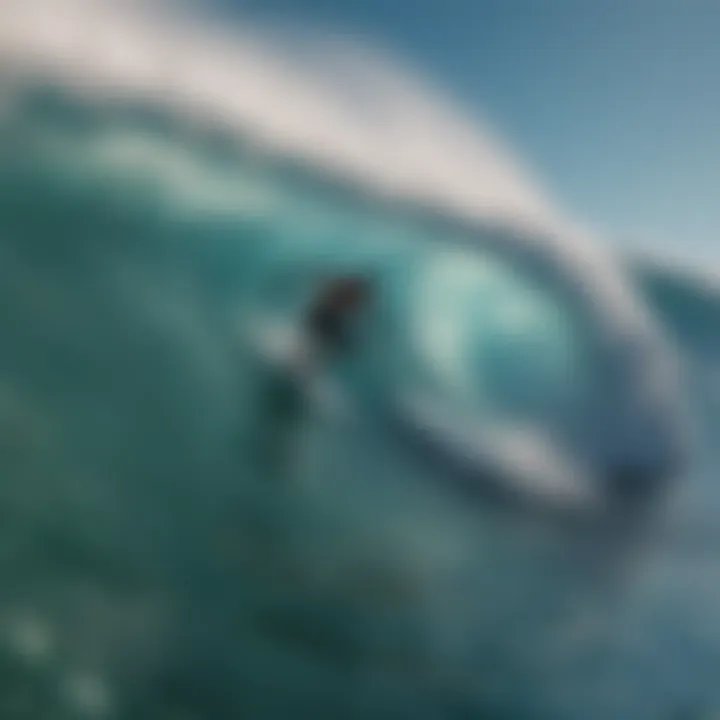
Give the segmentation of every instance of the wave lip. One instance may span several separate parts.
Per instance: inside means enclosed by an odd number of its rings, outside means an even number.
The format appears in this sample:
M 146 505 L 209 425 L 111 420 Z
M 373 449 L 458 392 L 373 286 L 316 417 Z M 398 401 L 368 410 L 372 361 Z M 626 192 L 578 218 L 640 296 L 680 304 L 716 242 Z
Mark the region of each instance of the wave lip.
M 558 227 L 563 220 L 494 134 L 467 121 L 440 93 L 427 87 L 393 60 L 336 39 L 313 42 L 321 57 L 312 57 L 306 46 L 293 53 L 287 43 L 245 25 L 228 30 L 152 3 L 75 0 L 9 0 L 0 7 L 0 54 L 6 67 L 58 81 L 95 96 L 111 98 L 142 97 L 172 108 L 178 115 L 218 124 L 252 139 L 257 146 L 286 155 L 294 155 L 320 167 L 339 172 L 390 197 L 409 197 L 456 212 L 496 216 L 534 227 Z M 365 108 L 360 114 L 353 90 L 362 91 Z

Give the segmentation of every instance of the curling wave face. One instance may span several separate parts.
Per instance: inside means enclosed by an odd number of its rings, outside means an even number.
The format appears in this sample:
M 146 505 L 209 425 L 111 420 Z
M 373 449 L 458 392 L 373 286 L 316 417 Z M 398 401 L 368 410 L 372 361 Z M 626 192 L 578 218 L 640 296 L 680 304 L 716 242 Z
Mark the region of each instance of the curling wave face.
M 139 718 L 187 711 L 202 717 L 312 715 L 415 718 L 512 711 L 523 717 L 659 718 L 659 708 L 685 709 L 698 699 L 712 703 L 707 676 L 719 649 L 711 639 L 697 653 L 699 623 L 714 616 L 704 607 L 692 622 L 675 561 L 656 551 L 644 560 L 651 569 L 607 615 L 587 558 L 598 552 L 595 530 L 533 522 L 533 509 L 606 510 L 615 473 L 651 478 L 648 493 L 676 472 L 687 441 L 682 404 L 707 386 L 680 394 L 671 342 L 676 339 L 682 364 L 705 362 L 708 378 L 718 362 L 704 344 L 713 333 L 709 321 L 689 329 L 685 315 L 715 312 L 693 281 L 677 296 L 640 271 L 626 271 L 554 218 L 527 188 L 503 198 L 456 195 L 452 186 L 407 186 L 402 173 L 380 180 L 388 157 L 353 173 L 314 154 L 306 136 L 275 125 L 258 143 L 245 122 L 240 129 L 218 114 L 188 117 L 175 102 L 141 93 L 138 75 L 115 92 L 108 76 L 73 84 L 73 66 L 40 58 L 41 33 L 24 45 L 17 40 L 30 22 L 16 6 L 14 44 L 0 45 L 17 64 L 5 94 L 0 153 L 0 209 L 3 465 L 2 501 L 9 552 L 2 560 L 8 591 L 0 606 L 8 668 L 24 668 L 14 686 L 42 682 L 35 710 Z M 248 327 L 296 318 L 320 277 L 355 270 L 375 277 L 379 294 L 357 354 L 335 372 L 341 408 L 308 416 L 288 483 L 269 483 L 252 458 L 259 425 L 271 438 L 282 420 L 267 411 L 267 392 L 278 379 L 248 341 Z M 654 681 L 670 648 L 686 661 L 661 690 Z M 711 430 L 702 431 L 698 477 L 712 467 Z M 702 503 L 701 480 L 688 479 L 690 502 Z M 497 491 L 515 507 L 525 512 L 497 513 Z M 719 592 L 702 579 L 703 599 Z

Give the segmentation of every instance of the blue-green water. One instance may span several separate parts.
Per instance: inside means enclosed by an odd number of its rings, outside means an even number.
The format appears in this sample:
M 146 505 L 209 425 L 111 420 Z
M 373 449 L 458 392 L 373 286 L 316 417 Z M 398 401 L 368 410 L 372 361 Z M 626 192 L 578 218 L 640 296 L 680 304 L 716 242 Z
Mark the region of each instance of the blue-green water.
M 666 511 L 674 531 L 649 540 L 628 559 L 630 570 L 599 584 L 593 563 L 598 543 L 587 529 L 556 525 L 466 500 L 442 472 L 420 460 L 387 419 L 395 397 L 422 394 L 482 428 L 521 423 L 543 428 L 558 445 L 599 463 L 597 438 L 608 434 L 606 405 L 622 405 L 628 398 L 610 393 L 597 354 L 600 341 L 578 305 L 525 264 L 495 251 L 510 230 L 491 227 L 473 230 L 356 195 L 351 189 L 218 136 L 183 127 L 145 107 L 92 105 L 53 91 L 34 90 L 3 127 L 0 167 L 0 416 L 2 455 L 0 568 L 1 717 L 236 718 L 704 718 L 719 705 L 715 681 L 720 662 L 717 567 L 714 558 L 716 439 L 719 301 L 713 293 L 640 268 L 629 277 L 681 356 L 697 438 L 690 466 Z M 340 408 L 311 407 L 290 429 L 268 401 L 281 379 L 256 350 L 254 327 L 298 317 L 321 277 L 348 270 L 370 274 L 378 292 L 362 326 L 358 352 L 331 370 L 342 400 Z M 262 442 L 283 451 L 285 432 L 293 459 L 268 471 L 254 452 Z

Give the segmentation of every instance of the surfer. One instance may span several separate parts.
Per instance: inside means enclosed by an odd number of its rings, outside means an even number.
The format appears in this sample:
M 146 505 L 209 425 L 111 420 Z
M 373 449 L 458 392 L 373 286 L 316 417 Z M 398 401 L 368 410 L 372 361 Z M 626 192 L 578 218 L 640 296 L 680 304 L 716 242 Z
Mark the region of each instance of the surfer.
M 366 304 L 371 293 L 370 282 L 366 277 L 350 275 L 333 278 L 325 283 L 317 294 L 306 315 L 304 331 L 306 341 L 315 351 L 315 355 L 321 364 L 342 353 L 350 352 L 352 345 L 352 327 L 353 319 Z
M 358 315 L 367 304 L 371 294 L 371 283 L 367 278 L 355 275 L 334 276 L 322 284 L 299 321 L 295 341 L 269 370 L 256 414 L 256 428 L 259 433 L 254 448 L 260 474 L 274 478 L 287 476 L 292 470 L 292 466 L 297 457 L 297 445 L 303 425 L 312 409 L 312 391 L 323 378 L 324 370 L 340 356 L 353 351 L 353 326 Z

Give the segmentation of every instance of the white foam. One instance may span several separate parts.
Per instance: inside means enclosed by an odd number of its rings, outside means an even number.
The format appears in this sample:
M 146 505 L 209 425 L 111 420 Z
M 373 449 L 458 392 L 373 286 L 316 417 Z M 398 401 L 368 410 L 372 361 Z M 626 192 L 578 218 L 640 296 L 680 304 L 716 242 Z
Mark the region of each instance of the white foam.
M 470 123 L 437 91 L 431 90 L 391 59 L 339 40 L 314 43 L 314 50 L 290 50 L 265 34 L 238 25 L 230 32 L 154 5 L 83 0 L 5 0 L 0 6 L 0 58 L 7 65 L 29 70 L 102 96 L 132 95 L 171 105 L 175 112 L 183 112 L 242 132 L 280 153 L 300 155 L 316 164 L 330 166 L 380 192 L 417 198 L 456 210 L 506 218 L 547 228 L 560 225 L 561 219 L 547 199 L 493 134 Z M 363 109 L 360 113 L 348 84 L 362 88 Z
M 582 514 L 594 514 L 600 506 L 601 489 L 595 477 L 585 468 L 565 454 L 536 428 L 525 428 L 509 426 L 474 426 L 465 420 L 460 420 L 455 409 L 442 407 L 416 394 L 398 399 L 399 419 L 410 428 L 420 434 L 422 443 L 449 457 L 459 458 L 475 470 L 477 483 L 501 483 L 504 490 L 522 505 L 537 511 L 567 511 Z

